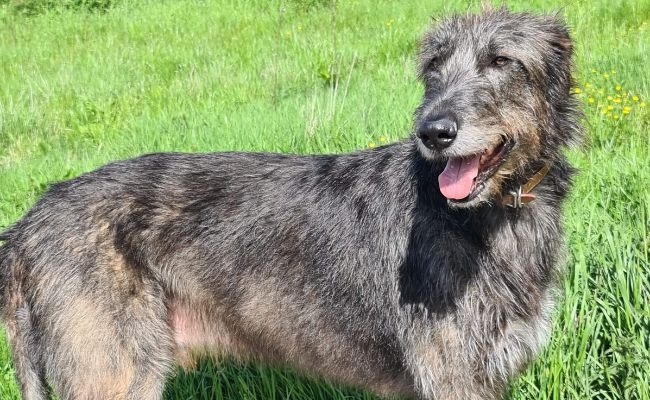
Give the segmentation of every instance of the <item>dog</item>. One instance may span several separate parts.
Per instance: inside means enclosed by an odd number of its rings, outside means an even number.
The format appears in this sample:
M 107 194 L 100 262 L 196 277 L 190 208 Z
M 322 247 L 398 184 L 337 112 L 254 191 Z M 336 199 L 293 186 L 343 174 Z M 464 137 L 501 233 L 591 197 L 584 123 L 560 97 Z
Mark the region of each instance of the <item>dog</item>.
M 21 390 L 27 400 L 45 399 L 51 391 L 64 399 L 161 399 L 166 379 L 178 364 L 190 368 L 199 357 L 230 358 L 290 366 L 308 374 L 367 389 L 381 395 L 428 399 L 497 399 L 503 397 L 509 382 L 533 360 L 548 338 L 564 251 L 561 212 L 574 172 L 562 151 L 580 142 L 580 109 L 572 95 L 572 42 L 567 27 L 557 17 L 510 12 L 502 9 L 475 15 L 458 15 L 441 21 L 422 39 L 418 74 L 424 86 L 423 101 L 415 112 L 413 134 L 398 143 L 348 154 L 303 156 L 243 153 L 201 154 L 153 154 L 108 165 L 69 181 L 55 184 L 22 219 L 1 234 L 0 291 L 3 317 Z

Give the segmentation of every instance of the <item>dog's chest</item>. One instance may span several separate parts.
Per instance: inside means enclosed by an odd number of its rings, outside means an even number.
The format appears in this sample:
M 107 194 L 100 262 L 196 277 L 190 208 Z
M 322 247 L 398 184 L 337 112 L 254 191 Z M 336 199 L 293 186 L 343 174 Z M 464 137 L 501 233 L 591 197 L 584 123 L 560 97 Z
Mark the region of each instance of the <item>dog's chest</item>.
M 493 246 L 485 246 L 490 249 L 475 259 L 477 267 L 465 275 L 458 275 L 456 281 L 453 274 L 432 275 L 441 282 L 431 288 L 435 290 L 441 287 L 454 287 L 453 296 L 444 308 L 432 308 L 433 312 L 420 314 L 411 309 L 410 322 L 412 329 L 407 335 L 408 350 L 407 362 L 415 380 L 416 386 L 424 398 L 493 398 L 505 389 L 510 379 L 522 371 L 536 356 L 548 340 L 555 287 L 550 277 L 561 249 L 556 240 L 546 240 L 536 246 L 518 241 L 518 232 L 508 229 L 507 239 Z M 471 397 L 481 391 L 481 397 Z
M 466 330 L 464 335 L 470 343 L 474 343 L 478 349 L 485 348 L 485 354 L 477 353 L 477 369 L 483 369 L 486 377 L 502 376 L 507 377 L 513 376 L 521 372 L 534 358 L 546 343 L 549 337 L 551 325 L 550 318 L 553 307 L 552 289 L 548 289 L 539 300 L 538 306 L 531 311 L 532 316 L 519 318 L 507 318 L 503 321 L 499 321 L 498 326 L 491 325 L 496 329 L 491 332 L 478 332 L 474 329 Z M 483 322 L 485 326 L 490 326 L 495 320 Z M 475 325 L 469 322 L 470 326 Z
M 503 313 L 495 307 L 491 307 L 473 296 L 466 297 L 455 313 L 434 322 L 422 320 L 413 322 L 408 340 L 410 345 L 407 360 L 419 392 L 426 398 L 473 398 L 469 393 L 475 393 L 479 390 L 486 390 L 482 398 L 492 398 L 493 394 L 504 389 L 510 378 L 522 371 L 534 358 L 547 341 L 550 333 L 550 316 L 553 307 L 552 292 L 550 288 L 543 296 L 534 316 L 527 318 L 503 318 Z M 467 371 L 474 372 L 468 376 Z

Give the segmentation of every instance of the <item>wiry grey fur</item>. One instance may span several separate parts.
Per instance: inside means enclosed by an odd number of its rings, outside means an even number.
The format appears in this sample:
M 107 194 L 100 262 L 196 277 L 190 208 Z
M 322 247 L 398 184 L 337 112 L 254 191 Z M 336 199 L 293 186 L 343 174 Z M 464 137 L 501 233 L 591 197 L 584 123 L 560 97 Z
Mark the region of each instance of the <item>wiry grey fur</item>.
M 122 398 L 161 398 L 166 377 L 176 362 L 190 367 L 196 355 L 228 356 L 290 366 L 333 380 L 367 388 L 381 394 L 434 399 L 494 399 L 502 397 L 509 381 L 524 369 L 547 340 L 559 262 L 563 253 L 560 207 L 569 187 L 572 171 L 561 150 L 579 139 L 575 101 L 571 97 L 571 43 L 566 28 L 554 17 L 514 14 L 500 9 L 477 16 L 458 16 L 441 22 L 422 42 L 420 75 L 426 87 L 423 101 L 416 113 L 415 128 L 439 114 L 453 113 L 459 124 L 455 143 L 442 151 L 425 147 L 415 135 L 391 146 L 344 155 L 298 156 L 263 154 L 156 154 L 111 164 L 53 187 L 24 217 L 2 235 L 5 244 L 0 248 L 0 284 L 3 312 L 20 385 L 26 399 L 44 399 L 49 387 L 63 399 Z M 515 142 L 512 152 L 476 198 L 463 202 L 450 202 L 441 195 L 437 180 L 448 158 L 477 153 L 505 139 Z M 501 205 L 500 196 L 527 181 L 546 162 L 553 167 L 534 192 L 538 199 L 519 210 Z M 494 62 L 501 55 L 507 62 Z

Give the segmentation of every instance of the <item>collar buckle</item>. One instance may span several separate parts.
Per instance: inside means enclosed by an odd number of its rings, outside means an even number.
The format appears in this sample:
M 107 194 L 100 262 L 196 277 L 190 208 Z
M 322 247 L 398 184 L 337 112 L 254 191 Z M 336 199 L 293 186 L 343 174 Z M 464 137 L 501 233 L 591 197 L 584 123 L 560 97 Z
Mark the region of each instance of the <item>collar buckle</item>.
M 511 208 L 520 209 L 526 204 L 536 199 L 536 196 L 531 192 L 542 180 L 547 174 L 551 168 L 551 164 L 546 164 L 524 185 L 518 187 L 516 191 L 511 191 L 506 195 L 503 196 L 502 200 L 502 204 Z
M 520 185 L 516 191 L 510 191 L 509 193 L 512 197 L 512 202 L 505 205 L 512 208 L 518 209 L 522 208 L 523 204 L 522 199 L 522 188 Z

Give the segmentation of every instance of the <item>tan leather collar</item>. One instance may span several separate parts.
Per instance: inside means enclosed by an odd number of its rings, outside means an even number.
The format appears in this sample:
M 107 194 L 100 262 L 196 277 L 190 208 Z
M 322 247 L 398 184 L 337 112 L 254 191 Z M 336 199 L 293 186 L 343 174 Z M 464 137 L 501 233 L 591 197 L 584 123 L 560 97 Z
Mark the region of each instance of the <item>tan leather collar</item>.
M 546 164 L 524 185 L 519 187 L 517 191 L 513 191 L 508 194 L 503 196 L 502 200 L 502 204 L 513 208 L 522 208 L 523 205 L 535 200 L 536 197 L 531 192 L 542 180 L 548 173 L 551 167 L 551 164 Z

